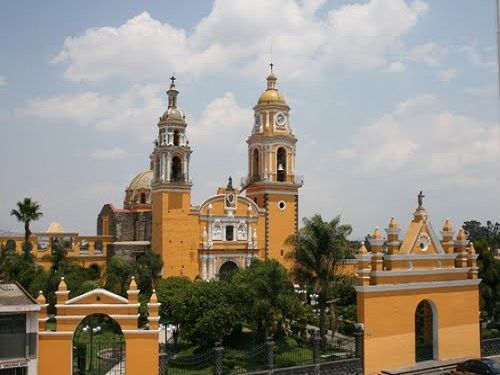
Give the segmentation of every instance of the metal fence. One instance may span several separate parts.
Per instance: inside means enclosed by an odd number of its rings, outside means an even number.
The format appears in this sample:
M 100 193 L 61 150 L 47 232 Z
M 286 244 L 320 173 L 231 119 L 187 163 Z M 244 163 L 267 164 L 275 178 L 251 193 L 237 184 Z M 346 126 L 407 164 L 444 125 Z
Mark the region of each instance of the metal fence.
M 495 356 L 500 355 L 500 337 L 496 337 L 498 338 L 484 339 L 481 342 L 481 356 L 484 357 Z
M 316 335 L 300 344 L 292 339 L 285 339 L 275 342 L 271 339 L 246 349 L 223 347 L 219 344 L 213 348 L 202 352 L 194 352 L 186 348 L 175 351 L 172 346 L 168 344 L 160 347 L 160 375 L 203 375 L 207 374 L 222 375 L 235 375 L 252 373 L 256 374 L 267 372 L 271 370 L 275 373 L 292 374 L 308 374 L 312 368 L 323 372 L 330 368 L 340 369 L 355 368 L 360 370 L 361 365 L 358 340 L 351 338 L 338 338 L 322 343 L 320 337 Z M 339 366 L 334 365 L 338 362 Z M 358 373 L 358 371 L 349 373 Z

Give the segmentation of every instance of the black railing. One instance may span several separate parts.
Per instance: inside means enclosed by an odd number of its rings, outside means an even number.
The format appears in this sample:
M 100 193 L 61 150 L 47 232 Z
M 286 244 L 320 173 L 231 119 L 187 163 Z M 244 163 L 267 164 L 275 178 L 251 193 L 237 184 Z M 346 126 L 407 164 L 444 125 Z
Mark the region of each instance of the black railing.
M 500 355 L 500 337 L 495 337 L 497 338 L 483 339 L 481 342 L 481 356 L 484 357 L 495 356 Z
M 361 372 L 361 360 L 356 356 L 357 340 L 362 340 L 362 335 L 355 338 L 335 338 L 328 341 L 325 345 L 321 345 L 321 340 L 317 334 L 309 339 L 302 342 L 289 338 L 279 340 L 275 342 L 270 339 L 246 349 L 238 348 L 223 347 L 219 344 L 213 348 L 200 352 L 196 352 L 182 344 L 175 346 L 171 343 L 160 345 L 160 375 L 170 374 L 231 375 L 264 373 L 271 370 L 275 373 L 292 374 L 307 374 L 312 369 L 318 374 L 329 368 L 333 369 L 340 368 L 334 364 L 338 362 L 340 366 L 356 368 L 356 374 Z

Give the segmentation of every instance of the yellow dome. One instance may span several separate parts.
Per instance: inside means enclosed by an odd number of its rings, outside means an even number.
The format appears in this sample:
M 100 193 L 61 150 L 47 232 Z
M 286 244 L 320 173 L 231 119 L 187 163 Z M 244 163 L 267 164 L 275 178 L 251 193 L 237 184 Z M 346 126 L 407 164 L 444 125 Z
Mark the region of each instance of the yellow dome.
M 138 174 L 137 176 L 133 178 L 127 189 L 128 190 L 134 190 L 145 189 L 150 190 L 151 188 L 151 182 L 153 175 L 153 174 L 152 170 L 148 170 Z
M 267 83 L 267 88 L 260 96 L 258 101 L 258 105 L 263 104 L 280 104 L 287 105 L 284 95 L 279 92 L 276 87 L 276 83 L 277 79 L 272 70 L 272 64 L 271 67 L 271 71 L 267 78 L 266 77 Z
M 60 224 L 56 222 L 52 222 L 49 226 L 47 230 L 47 233 L 64 233 L 64 231 L 61 225 L 62 224 Z
M 276 89 L 268 89 L 263 92 L 259 98 L 258 103 L 259 104 L 270 104 L 277 103 L 287 105 L 284 95 L 281 93 Z

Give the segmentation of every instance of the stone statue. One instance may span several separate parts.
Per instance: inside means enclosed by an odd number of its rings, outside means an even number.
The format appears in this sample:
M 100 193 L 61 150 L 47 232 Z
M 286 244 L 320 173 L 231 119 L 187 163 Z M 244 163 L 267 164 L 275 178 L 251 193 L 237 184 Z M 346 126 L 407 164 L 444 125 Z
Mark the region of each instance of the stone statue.
M 423 199 L 425 196 L 421 190 L 420 193 L 418 195 L 418 207 L 421 208 L 423 207 Z
M 228 180 L 227 189 L 228 190 L 234 190 L 232 182 L 232 177 L 230 176 Z

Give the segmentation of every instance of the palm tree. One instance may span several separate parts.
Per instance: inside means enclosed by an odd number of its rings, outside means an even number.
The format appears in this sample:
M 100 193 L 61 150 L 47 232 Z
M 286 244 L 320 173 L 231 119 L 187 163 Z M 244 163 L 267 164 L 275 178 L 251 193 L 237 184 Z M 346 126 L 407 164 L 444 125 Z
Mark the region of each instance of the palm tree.
M 18 221 L 23 222 L 25 231 L 24 241 L 23 248 L 25 252 L 25 257 L 31 249 L 29 245 L 29 237 L 31 236 L 30 225 L 31 221 L 35 221 L 39 219 L 44 214 L 40 211 L 41 207 L 37 202 L 32 200 L 31 197 L 27 197 L 22 201 L 17 202 L 17 208 L 11 210 L 10 214 L 16 217 Z
M 293 261 L 292 273 L 295 281 L 309 288 L 318 296 L 317 301 L 320 312 L 320 335 L 324 344 L 326 340 L 326 308 L 328 304 L 330 309 L 334 309 L 333 301 L 327 301 L 331 296 L 333 286 L 346 281 L 350 277 L 339 272 L 338 267 L 344 260 L 353 257 L 347 237 L 352 231 L 351 225 L 345 224 L 340 224 L 340 215 L 329 222 L 323 220 L 321 215 L 317 214 L 309 218 L 303 218 L 303 227 L 295 234 L 290 236 L 286 242 L 292 249 L 287 255 L 288 259 Z

